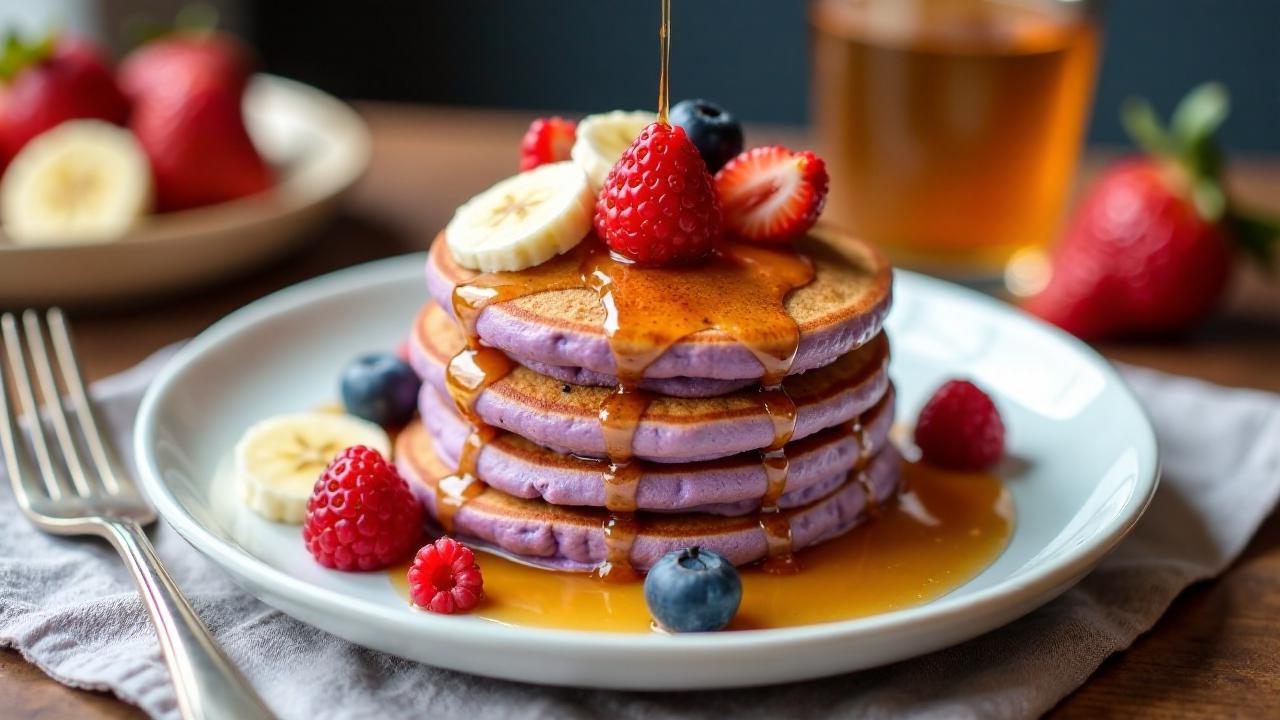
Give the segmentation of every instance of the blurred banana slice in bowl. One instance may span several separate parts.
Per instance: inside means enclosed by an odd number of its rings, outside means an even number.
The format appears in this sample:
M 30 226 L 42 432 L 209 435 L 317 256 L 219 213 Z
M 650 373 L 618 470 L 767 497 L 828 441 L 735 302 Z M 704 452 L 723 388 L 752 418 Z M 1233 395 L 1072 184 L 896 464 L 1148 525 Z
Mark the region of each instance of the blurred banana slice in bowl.
M 60 304 L 75 305 L 122 302 L 210 284 L 271 261 L 294 249 L 331 216 L 338 200 L 363 174 L 369 163 L 370 135 L 364 120 L 345 103 L 311 86 L 271 75 L 254 75 L 245 93 L 243 108 L 246 125 L 255 145 L 274 170 L 278 181 L 269 190 L 219 204 L 158 214 L 150 213 L 155 193 L 146 174 L 140 171 L 126 131 L 94 121 L 71 121 L 47 132 L 15 157 L 0 183 L 0 213 L 7 227 L 0 227 L 0 307 Z

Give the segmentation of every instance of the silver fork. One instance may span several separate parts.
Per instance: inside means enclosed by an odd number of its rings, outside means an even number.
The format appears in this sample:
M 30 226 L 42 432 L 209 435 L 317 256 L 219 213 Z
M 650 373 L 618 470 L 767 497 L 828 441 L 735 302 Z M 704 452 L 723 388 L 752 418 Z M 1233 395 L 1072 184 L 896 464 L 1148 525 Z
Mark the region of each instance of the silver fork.
M 16 499 L 26 516 L 40 529 L 58 535 L 98 535 L 108 540 L 118 551 L 133 576 L 157 632 L 164 657 L 176 689 L 180 711 L 185 718 L 234 718 L 245 720 L 274 717 L 243 676 L 226 657 L 159 560 L 142 527 L 154 521 L 156 515 L 120 463 L 107 439 L 101 434 L 84 386 L 62 312 L 53 308 L 44 321 L 34 309 L 22 312 L 21 325 L 11 312 L 0 316 L 0 348 L 6 351 L 0 359 L 0 445 Z M 5 365 L 13 387 L 5 383 Z

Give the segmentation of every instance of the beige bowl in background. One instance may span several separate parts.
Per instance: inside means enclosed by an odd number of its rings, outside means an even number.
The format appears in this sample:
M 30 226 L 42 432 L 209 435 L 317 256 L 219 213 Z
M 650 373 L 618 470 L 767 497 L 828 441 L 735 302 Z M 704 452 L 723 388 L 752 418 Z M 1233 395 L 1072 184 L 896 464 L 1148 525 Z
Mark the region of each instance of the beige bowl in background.
M 279 174 L 279 184 L 269 192 L 217 205 L 149 217 L 126 236 L 109 244 L 24 246 L 12 244 L 0 234 L 0 307 L 9 307 L 118 301 L 208 284 L 276 258 L 297 245 L 332 214 L 339 197 L 359 179 L 369 162 L 370 140 L 367 125 L 349 105 L 315 88 L 279 77 L 258 74 L 249 85 L 244 104 L 247 126 L 258 148 Z

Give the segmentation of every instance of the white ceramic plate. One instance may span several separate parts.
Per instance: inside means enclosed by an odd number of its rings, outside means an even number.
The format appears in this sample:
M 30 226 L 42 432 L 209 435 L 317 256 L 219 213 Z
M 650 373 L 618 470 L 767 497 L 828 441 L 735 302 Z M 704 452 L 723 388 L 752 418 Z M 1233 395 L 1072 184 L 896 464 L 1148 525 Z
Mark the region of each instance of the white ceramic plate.
M 151 216 L 122 239 L 108 244 L 36 246 L 14 245 L 0 234 L 0 306 L 71 304 L 119 300 L 204 284 L 282 255 L 331 214 L 336 199 L 362 175 L 369 161 L 370 141 L 366 124 L 351 107 L 313 87 L 275 76 L 259 75 L 252 79 L 243 102 L 247 126 L 260 152 L 278 170 L 279 182 L 271 191 L 217 205 Z
M 1012 459 L 1004 476 L 1016 506 L 1016 529 L 1005 552 L 973 581 L 926 605 L 862 619 L 796 628 L 682 636 L 610 634 L 510 627 L 468 617 L 441 617 L 413 610 L 394 592 L 386 574 L 346 574 L 322 569 L 304 552 L 297 527 L 274 525 L 233 509 L 224 485 L 213 483 L 237 437 L 251 422 L 272 414 L 315 407 L 334 398 L 339 370 L 354 354 L 368 348 L 391 348 L 404 336 L 425 297 L 422 256 L 408 256 L 345 270 L 277 293 L 231 315 L 190 343 L 149 389 L 137 421 L 135 450 L 143 484 L 164 519 L 261 599 L 300 619 L 365 646 L 447 668 L 535 683 L 652 690 L 756 685 L 817 677 L 887 663 L 951 645 L 1007 623 L 1048 601 L 1080 579 L 1125 535 L 1141 515 L 1157 485 L 1157 450 L 1151 427 L 1128 389 L 1106 363 L 1082 344 L 985 296 L 912 273 L 899 272 L 889 325 L 894 347 L 893 372 L 903 418 L 914 417 L 926 394 L 950 375 L 971 376 L 996 393 L 1008 426 Z

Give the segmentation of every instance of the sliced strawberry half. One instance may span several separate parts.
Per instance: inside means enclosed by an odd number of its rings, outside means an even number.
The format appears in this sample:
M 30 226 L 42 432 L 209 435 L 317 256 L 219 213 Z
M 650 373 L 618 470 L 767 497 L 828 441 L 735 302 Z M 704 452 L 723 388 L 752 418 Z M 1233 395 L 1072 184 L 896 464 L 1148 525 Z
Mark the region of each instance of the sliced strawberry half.
M 576 122 L 559 117 L 538 118 L 533 121 L 523 137 L 521 145 L 520 171 L 526 171 L 544 164 L 570 160 L 570 151 L 576 138 Z
M 813 226 L 823 209 L 828 191 L 828 177 L 823 160 L 810 151 L 795 152 L 781 146 L 767 146 L 750 149 L 731 160 L 714 176 L 726 227 L 738 236 L 753 241 L 778 243 L 787 242 L 804 234 Z

